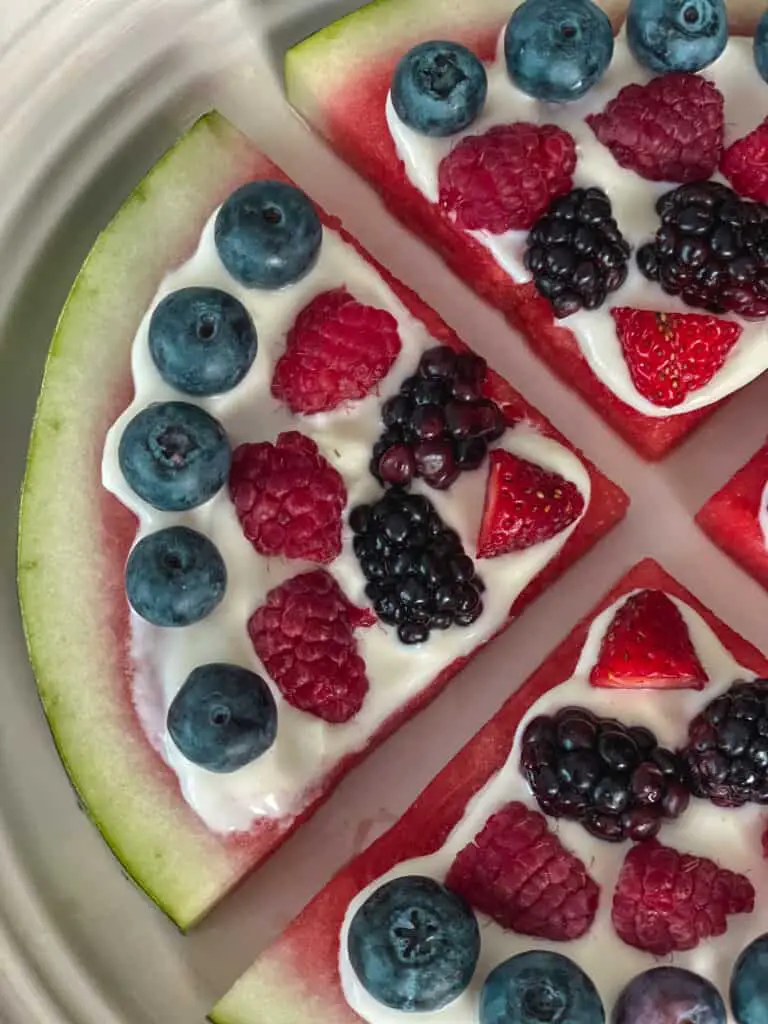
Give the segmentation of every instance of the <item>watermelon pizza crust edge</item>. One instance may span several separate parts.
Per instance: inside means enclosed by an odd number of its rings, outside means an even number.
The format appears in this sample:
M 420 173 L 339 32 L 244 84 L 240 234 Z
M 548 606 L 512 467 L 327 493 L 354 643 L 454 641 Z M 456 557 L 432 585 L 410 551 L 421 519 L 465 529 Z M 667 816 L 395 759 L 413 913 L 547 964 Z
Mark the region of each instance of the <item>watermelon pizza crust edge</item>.
M 486 248 L 435 210 L 435 206 L 408 180 L 386 123 L 385 102 L 394 64 L 412 46 L 427 39 L 447 39 L 465 44 L 483 60 L 494 58 L 500 30 L 520 0 L 489 0 L 478 6 L 467 0 L 424 0 L 416 6 L 405 0 L 376 0 L 290 47 L 284 57 L 284 73 L 288 99 L 300 116 L 326 139 L 334 150 L 376 189 L 391 212 L 438 253 L 451 270 L 504 315 L 555 375 L 575 390 L 646 460 L 660 460 L 733 395 L 729 394 L 707 406 L 676 415 L 649 417 L 621 400 L 593 373 L 572 331 L 552 318 L 551 307 L 531 282 L 517 285 Z M 727 3 L 731 34 L 751 34 L 762 11 L 752 0 Z M 609 15 L 615 32 L 621 27 L 627 7 L 625 0 L 595 0 Z
M 133 515 L 101 487 L 100 464 L 106 430 L 130 399 L 130 344 L 164 274 L 192 254 L 209 214 L 239 185 L 254 178 L 286 177 L 218 113 L 203 116 L 145 177 L 97 240 L 75 282 L 55 331 L 33 429 L 21 508 L 18 560 L 18 583 L 24 626 L 41 698 L 58 750 L 84 807 L 133 880 L 183 929 L 188 929 L 310 815 L 366 750 L 342 760 L 320 783 L 308 806 L 292 820 L 270 819 L 246 833 L 224 836 L 209 831 L 182 799 L 176 778 L 143 734 L 131 700 L 127 609 L 122 570 L 137 529 Z M 511 613 L 515 613 L 625 515 L 627 496 L 584 459 L 591 481 L 593 500 L 557 558 L 520 594 Z M 462 347 L 456 335 L 418 297 L 367 256 L 335 219 L 321 213 L 325 226 L 340 232 L 374 267 L 407 308 L 442 343 Z M 526 418 L 554 439 L 565 440 L 516 391 L 491 372 L 487 389 L 513 418 Z M 433 683 L 388 719 L 371 739 L 370 749 L 437 694 L 463 662 L 448 666 Z M 73 601 L 73 595 L 102 594 L 102 601 Z M 90 385 L 95 378 L 105 384 L 97 390 Z
M 348 905 L 360 891 L 399 862 L 434 852 L 441 846 L 461 818 L 469 801 L 503 764 L 510 752 L 519 722 L 537 698 L 571 676 L 593 619 L 622 596 L 637 589 L 658 589 L 688 604 L 706 623 L 737 662 L 761 676 L 768 672 L 768 658 L 723 622 L 653 559 L 645 559 L 630 569 L 583 618 L 478 733 L 445 766 L 392 827 L 340 871 L 286 928 L 214 1007 L 209 1018 L 216 1024 L 300 1024 L 311 1019 L 316 1024 L 359 1024 L 361 1019 L 344 1000 L 338 973 L 338 938 Z

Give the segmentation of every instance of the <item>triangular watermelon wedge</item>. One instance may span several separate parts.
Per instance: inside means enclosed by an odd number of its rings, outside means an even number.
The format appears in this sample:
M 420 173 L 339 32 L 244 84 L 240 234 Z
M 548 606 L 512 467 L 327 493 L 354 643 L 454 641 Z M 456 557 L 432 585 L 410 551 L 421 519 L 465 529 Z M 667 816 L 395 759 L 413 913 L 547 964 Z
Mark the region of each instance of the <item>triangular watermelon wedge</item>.
M 445 39 L 465 44 L 485 61 L 494 58 L 499 35 L 516 4 L 515 0 L 418 0 L 376 0 L 288 49 L 285 59 L 285 77 L 289 101 L 314 129 L 324 136 L 338 154 L 377 189 L 391 212 L 435 249 L 458 276 L 504 313 L 513 327 L 521 330 L 532 348 L 564 382 L 577 391 L 646 459 L 660 459 L 723 403 L 715 403 L 704 408 L 674 416 L 648 417 L 622 401 L 592 372 L 572 332 L 554 320 L 548 303 L 530 283 L 516 285 L 485 248 L 454 224 L 409 181 L 394 146 L 385 118 L 385 103 L 393 70 L 400 57 L 413 45 L 427 39 Z M 617 28 L 627 7 L 622 0 L 600 0 Z
M 696 516 L 696 522 L 715 544 L 740 565 L 768 591 L 768 544 L 760 524 L 759 516 L 764 489 L 768 483 L 768 443 L 765 443 L 755 454 L 728 482 L 705 503 Z
M 349 902 L 365 887 L 400 861 L 429 854 L 439 848 L 462 816 L 467 803 L 506 761 L 519 722 L 536 699 L 572 675 L 590 625 L 597 615 L 623 595 L 639 589 L 657 589 L 683 601 L 701 616 L 738 663 L 762 676 L 768 669 L 768 659 L 721 621 L 650 558 L 633 567 L 585 617 L 474 738 L 441 771 L 394 826 L 346 866 L 324 888 L 219 1002 L 210 1015 L 215 1024 L 284 1024 L 356 1024 L 360 1019 L 344 999 L 338 975 L 339 934 Z M 569 955 L 567 942 L 561 952 Z
M 227 836 L 210 833 L 182 799 L 176 779 L 144 736 L 131 701 L 131 667 L 128 655 L 128 612 L 122 573 L 135 533 L 134 517 L 101 488 L 100 468 L 106 430 L 130 401 L 130 343 L 163 275 L 190 255 L 209 216 L 229 193 L 248 179 L 285 176 L 219 114 L 203 116 L 146 177 L 98 239 L 76 281 L 60 319 L 52 345 L 30 447 L 21 514 L 19 586 L 26 633 L 42 699 L 58 749 L 86 809 L 130 875 L 182 929 L 191 926 L 308 817 L 365 751 L 340 761 L 320 780 L 303 812 L 291 819 L 263 819 L 248 832 Z M 622 517 L 626 509 L 627 496 L 590 466 L 591 501 L 584 517 L 560 553 L 520 596 L 510 618 Z M 459 339 L 428 307 L 360 250 L 410 311 L 439 342 L 461 347 Z M 562 439 L 535 409 L 493 373 L 487 387 L 513 419 L 526 419 L 550 436 Z M 450 665 L 410 703 L 389 718 L 371 740 L 373 746 L 434 697 L 462 664 Z M 320 212 L 326 226 L 356 245 L 337 222 Z

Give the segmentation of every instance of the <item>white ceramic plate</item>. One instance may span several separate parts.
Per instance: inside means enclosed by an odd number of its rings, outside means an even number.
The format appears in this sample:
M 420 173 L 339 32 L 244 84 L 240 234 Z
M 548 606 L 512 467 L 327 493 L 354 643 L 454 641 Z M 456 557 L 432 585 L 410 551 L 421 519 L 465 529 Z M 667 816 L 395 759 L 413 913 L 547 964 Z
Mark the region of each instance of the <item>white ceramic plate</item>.
M 652 554 L 728 622 L 759 646 L 768 647 L 768 597 L 697 532 L 691 517 L 701 504 L 763 441 L 768 425 L 768 375 L 743 391 L 660 468 L 644 464 L 576 397 L 552 379 L 498 316 L 447 273 L 438 260 L 390 219 L 370 191 L 291 116 L 282 97 L 278 67 L 285 46 L 359 4 L 350 0 L 63 0 L 44 4 L 37 15 L 0 16 L 0 102 L 0 821 L 0 1020 L 30 1024 L 201 1024 L 206 1012 L 261 948 L 348 857 L 390 824 L 457 748 L 483 723 L 592 603 L 638 558 Z M 629 519 L 552 589 L 448 687 L 440 698 L 348 777 L 325 808 L 190 936 L 185 938 L 122 876 L 119 866 L 80 810 L 55 753 L 37 698 L 21 635 L 14 580 L 17 495 L 43 359 L 59 308 L 88 246 L 136 181 L 197 114 L 214 105 L 252 135 L 279 164 L 349 226 L 377 256 L 439 309 L 459 332 L 633 496 Z

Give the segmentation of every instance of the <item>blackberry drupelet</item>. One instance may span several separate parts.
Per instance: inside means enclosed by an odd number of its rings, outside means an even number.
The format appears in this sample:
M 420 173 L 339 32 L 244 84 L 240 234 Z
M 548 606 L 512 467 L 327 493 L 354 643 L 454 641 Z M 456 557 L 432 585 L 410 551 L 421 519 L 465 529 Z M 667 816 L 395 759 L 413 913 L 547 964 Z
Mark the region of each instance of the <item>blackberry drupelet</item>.
M 651 838 L 658 833 L 664 818 L 677 818 L 687 808 L 689 795 L 683 783 L 680 759 L 670 751 L 659 746 L 653 733 L 643 727 L 628 727 L 613 719 L 599 718 L 586 708 L 565 707 L 552 716 L 538 716 L 529 723 L 523 734 L 519 767 L 530 785 L 541 809 L 547 815 L 579 820 L 588 832 L 600 839 L 617 842 L 627 839 L 639 841 Z
M 662 222 L 653 240 L 640 248 L 635 258 L 644 277 L 658 282 L 667 294 L 679 296 L 687 305 L 718 314 L 729 312 L 751 319 L 761 319 L 768 315 L 768 207 L 742 198 L 728 186 L 712 181 L 703 181 L 681 186 L 662 195 L 655 206 Z
M 420 477 L 436 489 L 446 489 L 455 481 L 461 472 L 479 468 L 485 458 L 489 443 L 500 438 L 506 427 L 503 411 L 492 401 L 481 395 L 487 367 L 485 360 L 471 353 L 458 353 L 448 346 L 438 346 L 423 353 L 416 374 L 405 379 L 398 394 L 385 401 L 382 410 L 384 431 L 374 446 L 370 468 L 374 476 L 385 485 L 408 486 L 414 477 Z
M 739 682 L 707 705 L 690 723 L 687 744 L 681 753 L 690 789 L 695 796 L 708 799 L 718 806 L 740 806 L 748 802 L 768 804 L 768 680 L 760 679 L 751 682 Z
M 453 625 L 468 626 L 478 619 L 483 609 L 481 595 L 485 585 L 476 573 L 473 561 L 465 552 L 458 534 L 445 525 L 427 498 L 393 487 L 373 505 L 359 505 L 350 512 L 349 523 L 354 533 L 353 548 L 367 582 L 366 593 L 379 619 L 386 624 L 396 626 L 399 639 L 408 645 L 426 641 L 432 629 L 447 629 Z
M 613 217 L 610 200 L 602 190 L 595 188 L 582 189 L 578 188 L 552 202 L 545 215 L 536 222 L 529 235 L 524 260 L 526 268 L 532 273 L 535 286 L 541 295 L 550 300 L 556 317 L 563 318 L 582 309 L 596 309 L 604 303 L 609 292 L 617 290 L 626 280 L 630 248 Z

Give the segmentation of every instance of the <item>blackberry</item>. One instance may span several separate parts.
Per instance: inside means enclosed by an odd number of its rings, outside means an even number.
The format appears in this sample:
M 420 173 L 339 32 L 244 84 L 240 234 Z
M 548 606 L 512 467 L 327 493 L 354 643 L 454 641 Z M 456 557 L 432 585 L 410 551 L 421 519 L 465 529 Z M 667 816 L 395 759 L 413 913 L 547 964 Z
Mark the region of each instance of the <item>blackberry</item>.
M 598 838 L 611 842 L 648 840 L 657 834 L 664 819 L 677 818 L 688 806 L 689 794 L 684 784 L 682 760 L 670 751 L 659 746 L 653 733 L 643 727 L 627 727 L 613 719 L 604 719 L 581 707 L 561 708 L 554 716 L 537 716 L 527 726 L 522 736 L 520 768 L 545 814 L 579 820 L 586 830 Z
M 751 802 L 768 805 L 768 680 L 760 679 L 751 682 L 739 682 L 707 705 L 690 723 L 687 744 L 681 753 L 690 789 L 695 796 L 708 799 L 718 806 L 732 807 Z
M 408 486 L 415 477 L 420 477 L 434 489 L 449 488 L 461 472 L 479 468 L 486 456 L 489 444 L 500 437 L 507 427 L 501 408 L 481 393 L 487 370 L 486 360 L 471 353 L 458 353 L 448 346 L 438 346 L 423 352 L 417 373 L 404 381 L 398 394 L 387 400 L 382 407 L 383 432 L 374 446 L 370 468 L 374 476 L 385 485 Z
M 552 202 L 546 214 L 535 223 L 528 237 L 524 261 L 526 267 L 532 274 L 535 287 L 551 304 L 557 319 L 568 316 L 583 308 L 589 310 L 601 307 L 609 293 L 621 287 L 627 277 L 630 248 L 613 217 L 610 200 L 602 190 L 596 188 L 576 189 Z
M 350 513 L 349 524 L 354 534 L 353 549 L 367 582 L 366 593 L 379 619 L 387 625 L 396 626 L 399 639 L 408 645 L 426 641 L 432 629 L 444 630 L 453 626 L 469 626 L 478 619 L 483 609 L 482 594 L 485 586 L 476 573 L 474 562 L 465 552 L 459 535 L 445 525 L 427 498 L 393 487 L 374 504 L 356 506 Z
M 725 185 L 710 180 L 683 185 L 663 194 L 655 204 L 661 223 L 654 239 L 640 248 L 636 256 L 638 266 L 645 277 L 658 282 L 667 294 L 679 296 L 686 305 L 717 314 L 734 313 L 748 319 L 761 319 L 768 315 L 768 206 L 745 200 Z

